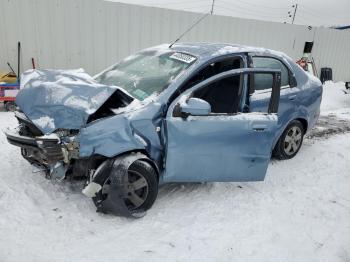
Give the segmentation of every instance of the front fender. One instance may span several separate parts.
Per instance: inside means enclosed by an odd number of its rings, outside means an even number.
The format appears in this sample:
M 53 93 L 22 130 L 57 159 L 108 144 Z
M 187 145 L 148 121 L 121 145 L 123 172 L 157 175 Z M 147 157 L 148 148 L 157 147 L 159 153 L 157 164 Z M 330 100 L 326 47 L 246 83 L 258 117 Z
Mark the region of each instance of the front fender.
M 128 151 L 139 150 L 144 150 L 147 146 L 147 142 L 139 135 L 135 131 L 130 124 L 129 119 L 122 115 L 119 115 L 101 120 L 99 120 L 80 130 L 78 137 L 79 145 L 79 157 L 88 157 L 94 154 L 102 155 L 108 157 L 113 157 Z

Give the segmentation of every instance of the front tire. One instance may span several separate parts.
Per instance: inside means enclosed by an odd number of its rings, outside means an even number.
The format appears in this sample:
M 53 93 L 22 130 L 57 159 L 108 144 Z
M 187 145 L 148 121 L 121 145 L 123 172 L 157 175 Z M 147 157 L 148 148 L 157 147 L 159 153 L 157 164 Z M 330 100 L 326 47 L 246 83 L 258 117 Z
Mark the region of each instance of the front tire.
M 300 150 L 305 132 L 304 128 L 301 122 L 297 120 L 293 120 L 287 127 L 281 136 L 276 145 L 274 149 L 274 156 L 278 159 L 282 160 L 289 159 L 293 158 L 299 151 Z
M 10 101 L 6 101 L 8 102 L 5 102 L 4 106 L 6 111 L 10 112 L 14 112 L 16 110 L 16 106 L 14 102 Z
M 129 211 L 137 212 L 140 211 L 145 211 L 151 208 L 157 197 L 158 191 L 158 183 L 157 174 L 153 167 L 147 162 L 142 160 L 137 160 L 131 164 L 126 175 L 128 176 L 127 179 L 128 183 L 125 185 L 127 189 L 127 196 L 124 201 Z M 111 182 L 109 177 L 107 177 L 102 186 L 102 188 L 96 195 L 93 199 L 94 204 L 98 207 L 107 197 L 109 192 L 109 186 Z

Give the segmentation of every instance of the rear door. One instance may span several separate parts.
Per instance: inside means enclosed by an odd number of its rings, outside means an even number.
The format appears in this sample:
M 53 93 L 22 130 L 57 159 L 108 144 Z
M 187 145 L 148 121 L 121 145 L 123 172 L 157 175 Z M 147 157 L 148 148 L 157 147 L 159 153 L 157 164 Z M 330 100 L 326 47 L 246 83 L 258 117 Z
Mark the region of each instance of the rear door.
M 279 129 L 285 126 L 291 119 L 295 112 L 297 107 L 297 103 L 298 89 L 295 82 L 294 77 L 292 73 L 288 67 L 284 63 L 284 62 L 274 57 L 263 56 L 254 54 L 250 54 L 250 59 L 254 68 L 260 68 L 281 70 L 281 87 L 279 107 L 278 113 L 279 119 L 278 125 Z M 256 74 L 250 79 L 254 84 L 254 91 L 250 97 L 250 103 L 249 107 L 251 112 L 261 112 L 266 111 L 269 105 L 269 99 L 271 92 L 271 82 L 272 80 L 270 76 L 261 74 Z
M 280 86 L 280 72 L 276 70 L 252 69 L 243 69 L 241 70 L 232 70 L 213 76 L 188 90 L 172 102 L 168 110 L 166 118 L 166 157 L 164 181 L 169 182 L 233 181 L 255 181 L 264 179 L 271 154 L 272 146 L 277 123 L 277 115 Z M 247 113 L 234 112 L 240 106 L 233 104 L 230 108 L 229 103 L 239 103 L 240 98 L 230 96 L 244 95 L 244 84 L 248 76 L 257 73 L 271 75 L 273 79 L 267 112 Z M 206 101 L 211 104 L 212 112 L 207 115 L 178 115 L 178 109 L 191 97 L 195 97 Z M 239 79 L 238 85 L 236 80 L 221 82 L 231 77 Z M 225 92 L 225 95 L 215 92 L 220 89 Z M 230 91 L 230 82 L 233 86 Z M 233 89 L 239 88 L 238 92 Z

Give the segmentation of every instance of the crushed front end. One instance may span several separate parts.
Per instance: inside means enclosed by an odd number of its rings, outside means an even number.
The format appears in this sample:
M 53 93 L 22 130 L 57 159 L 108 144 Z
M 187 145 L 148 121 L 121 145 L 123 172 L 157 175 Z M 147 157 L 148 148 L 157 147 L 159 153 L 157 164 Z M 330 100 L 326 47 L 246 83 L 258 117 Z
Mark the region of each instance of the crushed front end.
M 47 178 L 58 180 L 69 179 L 82 179 L 86 181 L 86 185 L 83 191 L 85 195 L 92 198 L 99 211 L 124 216 L 139 217 L 145 214 L 141 204 L 136 208 L 128 206 L 126 200 L 131 190 L 138 191 L 128 186 L 131 182 L 126 181 L 129 168 L 133 162 L 141 160 L 149 164 L 151 169 L 159 170 L 149 157 L 141 153 L 148 150 L 155 155 L 154 159 L 161 159 L 161 144 L 154 124 L 151 120 L 156 113 L 161 112 L 161 103 L 152 103 L 150 108 L 146 108 L 139 100 L 133 98 L 122 88 L 100 84 L 82 71 L 66 71 L 36 70 L 26 72 L 21 79 L 21 92 L 17 95 L 16 104 L 20 110 L 14 113 L 20 125 L 16 128 L 5 131 L 8 142 L 13 145 L 21 148 L 21 153 L 24 158 L 39 171 L 44 171 Z M 154 183 L 158 185 L 158 177 L 154 176 Z M 150 130 L 147 135 L 143 135 L 143 130 Z M 147 112 L 143 116 L 140 112 Z
M 97 156 L 93 154 L 81 156 L 79 150 L 79 132 L 93 121 L 115 115 L 113 110 L 128 106 L 134 99 L 117 86 L 109 86 L 100 84 L 82 70 L 29 70 L 21 75 L 21 89 L 16 98 L 16 104 L 20 110 L 14 113 L 20 125 L 16 128 L 5 132 L 8 142 L 21 148 L 22 156 L 31 164 L 45 171 L 47 177 L 54 178 L 60 180 L 68 176 L 79 177 L 89 177 L 91 169 L 95 168 Z
M 81 158 L 79 152 L 78 130 L 57 130 L 49 135 L 45 135 L 21 112 L 16 111 L 15 115 L 19 122 L 19 127 L 5 132 L 8 142 L 13 145 L 21 148 L 21 154 L 26 160 L 38 170 L 44 171 L 46 178 L 58 180 L 68 179 L 84 179 L 87 183 L 82 192 L 87 196 L 92 198 L 97 208 L 98 212 L 108 213 L 120 216 L 138 218 L 146 215 L 143 209 L 136 210 L 128 207 L 125 201 L 130 190 L 126 179 L 130 165 L 137 160 L 142 160 L 147 161 L 148 157 L 140 153 L 136 153 L 129 155 L 125 155 L 115 158 L 107 158 L 101 155 L 95 155 Z M 109 178 L 110 180 L 108 195 L 106 196 L 102 192 L 102 188 Z
M 82 161 L 78 159 L 79 155 L 79 144 L 76 138 L 78 131 L 76 130 L 59 130 L 49 135 L 45 135 L 21 112 L 16 111 L 15 115 L 19 122 L 19 126 L 16 128 L 5 132 L 8 142 L 13 145 L 20 147 L 22 156 L 31 164 L 37 168 L 44 171 L 47 177 L 62 180 L 68 175 L 81 176 L 85 176 L 88 170 L 83 170 L 82 165 L 78 163 Z M 80 172 L 72 172 L 76 170 Z

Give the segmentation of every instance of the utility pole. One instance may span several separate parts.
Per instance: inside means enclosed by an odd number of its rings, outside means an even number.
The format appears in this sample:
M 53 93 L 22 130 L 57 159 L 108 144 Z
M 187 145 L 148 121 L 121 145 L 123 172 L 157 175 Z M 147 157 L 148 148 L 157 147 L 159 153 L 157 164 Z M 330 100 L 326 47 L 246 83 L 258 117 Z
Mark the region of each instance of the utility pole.
M 297 10 L 298 4 L 295 4 L 293 17 L 292 22 L 293 25 L 294 23 L 294 22 Z
M 215 0 L 212 0 L 212 5 L 210 14 L 213 15 L 214 7 Z

